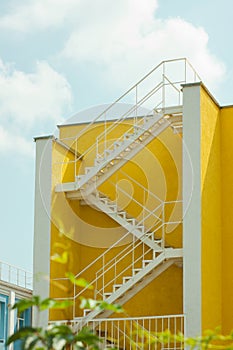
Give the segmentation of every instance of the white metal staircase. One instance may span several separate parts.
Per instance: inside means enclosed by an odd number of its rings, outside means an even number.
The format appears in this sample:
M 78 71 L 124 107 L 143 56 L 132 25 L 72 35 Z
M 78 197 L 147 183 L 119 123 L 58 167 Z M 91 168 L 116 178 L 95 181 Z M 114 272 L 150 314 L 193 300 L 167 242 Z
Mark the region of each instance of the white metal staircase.
M 109 216 L 123 227 L 129 232 L 133 234 L 133 235 L 141 240 L 143 236 L 143 242 L 151 248 L 155 250 L 162 251 L 162 245 L 163 241 L 159 238 L 155 239 L 155 233 L 158 229 L 162 228 L 162 224 L 161 219 L 157 217 L 155 213 L 151 212 L 148 215 L 145 219 L 149 218 L 149 216 L 155 215 L 157 219 L 157 222 L 153 231 L 153 233 L 145 227 L 143 220 L 138 220 L 132 217 L 125 211 L 118 208 L 116 202 L 111 201 L 106 197 L 100 197 L 98 192 L 97 194 L 92 194 L 88 196 L 88 201 L 90 202 L 103 212 Z M 158 211 L 160 208 L 155 208 L 154 212 Z
M 125 229 L 126 233 L 100 256 L 75 276 L 84 277 L 94 286 L 95 293 L 92 297 L 105 300 L 110 303 L 118 302 L 122 305 L 171 265 L 182 259 L 182 248 L 166 247 L 164 229 L 165 225 L 170 223 L 165 221 L 164 210 L 165 203 L 157 198 L 157 204 L 153 209 L 148 210 L 145 203 L 141 204 L 143 215 L 137 219 L 131 216 L 117 201 L 98 191 L 98 187 L 106 181 L 156 137 L 170 126 L 175 132 L 179 132 L 182 126 L 182 101 L 181 84 L 189 82 L 187 71 L 188 66 L 195 76 L 189 80 L 193 82 L 198 77 L 186 60 L 180 59 L 184 64 L 184 76 L 180 79 L 172 79 L 167 74 L 167 67 L 172 61 L 163 62 L 159 65 L 114 103 L 71 139 L 63 139 L 62 143 L 67 143 L 74 152 L 74 182 L 59 183 L 56 187 L 56 192 L 65 192 L 68 199 L 76 200 L 84 199 L 87 203 L 97 208 L 110 217 Z M 135 104 L 115 121 L 108 124 L 107 116 L 113 106 L 133 92 L 135 96 Z M 81 153 L 79 147 L 79 140 L 87 131 L 91 130 L 96 121 L 100 121 L 103 129 L 96 139 L 95 143 Z M 81 322 L 82 326 L 86 324 L 95 317 L 108 317 L 113 311 L 92 310 L 84 310 L 84 317 Z M 156 73 L 161 68 L 161 78 L 157 84 L 152 79 L 147 90 L 143 86 L 141 96 L 139 92 L 141 86 Z M 112 258 L 110 253 L 122 243 L 126 237 L 131 237 L 131 243 L 126 245 L 121 251 Z M 81 291 L 76 290 L 74 285 L 74 304 L 73 317 L 76 318 L 76 305 L 79 297 L 87 292 L 87 288 Z M 138 110 L 148 102 L 151 108 L 146 115 L 138 116 Z M 169 93 L 166 101 L 166 90 L 169 86 L 177 99 L 176 103 L 171 99 Z M 82 160 L 90 158 L 93 166 L 80 167 Z M 122 124 L 124 130 L 119 136 L 118 132 Z M 93 270 L 97 271 L 94 277 L 90 274 Z M 118 136 L 114 138 L 115 132 Z M 124 191 L 122 188 L 116 190 Z M 125 195 L 129 195 L 126 190 Z
M 115 141 L 105 147 L 102 153 L 99 152 L 101 142 L 100 140 L 105 136 L 101 135 L 97 138 L 96 145 L 96 157 L 94 161 L 94 165 L 91 167 L 85 167 L 85 174 L 76 176 L 75 182 L 57 185 L 56 190 L 58 192 L 76 191 L 77 195 L 77 199 L 88 195 L 104 182 L 114 173 L 131 159 L 156 137 L 168 127 L 172 125 L 173 114 L 165 114 L 161 110 L 159 113 L 155 112 L 153 116 L 146 116 L 138 119 L 137 123 L 130 127 L 128 131 Z M 181 112 L 181 108 L 174 109 L 175 113 Z M 109 127 L 108 132 L 113 131 Z M 83 193 L 77 192 L 81 189 Z
M 145 243 L 149 247 L 155 251 L 159 251 L 161 252 L 164 247 L 165 239 L 164 234 L 165 224 L 165 211 L 166 201 L 165 203 L 157 196 L 146 188 L 132 177 L 122 171 L 117 173 L 120 174 L 132 184 L 141 188 L 143 194 L 142 199 L 146 197 L 152 199 L 151 202 L 152 209 L 147 208 L 145 204 L 137 200 L 117 184 L 111 181 L 107 181 L 116 189 L 116 196 L 122 194 L 132 203 L 138 208 L 141 214 L 136 218 L 124 209 L 124 200 L 120 201 L 117 197 L 113 200 L 108 197 L 104 194 L 96 191 L 87 196 L 82 203 L 84 205 L 91 205 L 103 212 L 120 225 L 128 232 Z M 74 191 L 67 194 L 67 198 L 74 200 L 76 197 L 76 192 Z
M 131 273 L 128 272 L 127 276 L 122 276 L 122 283 L 113 284 L 111 291 L 106 292 L 101 289 L 101 295 L 103 291 L 103 299 L 109 303 L 119 302 L 122 305 L 147 285 L 176 261 L 182 259 L 182 249 L 165 248 L 162 252 L 151 251 L 147 251 L 147 255 L 149 252 L 153 254 L 150 259 L 142 258 L 138 259 L 137 263 L 141 262 L 141 266 L 136 268 L 132 266 Z M 91 319 L 101 314 L 101 317 L 106 317 L 110 315 L 114 311 L 92 310 L 84 310 L 84 315 L 87 322 Z M 106 272 L 102 271 L 102 273 L 98 272 L 99 274 L 98 278 L 101 279 Z M 104 287 L 108 287 L 109 281 Z

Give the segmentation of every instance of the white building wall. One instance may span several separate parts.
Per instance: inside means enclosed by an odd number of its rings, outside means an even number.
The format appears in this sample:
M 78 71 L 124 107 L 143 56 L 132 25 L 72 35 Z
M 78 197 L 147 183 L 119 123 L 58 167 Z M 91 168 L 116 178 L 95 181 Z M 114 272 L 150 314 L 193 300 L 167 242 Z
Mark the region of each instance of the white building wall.
M 51 183 L 52 161 L 52 147 L 53 137 L 49 136 L 49 137 L 36 138 L 36 167 L 35 190 L 35 207 L 34 230 L 34 282 L 33 291 L 34 295 L 39 295 L 43 299 L 49 297 L 49 287 L 50 265 L 50 239 L 51 223 L 50 219 L 51 197 Z M 40 326 L 46 326 L 48 323 L 48 311 L 43 311 L 40 316 Z M 35 325 L 38 319 L 36 312 L 34 312 L 33 323 Z
M 201 317 L 201 308 L 202 304 L 201 297 L 201 187 L 200 164 L 200 91 L 201 83 L 195 83 L 193 84 L 187 84 L 183 86 L 183 159 L 183 206 L 184 210 L 183 231 L 183 240 L 184 256 L 183 271 L 184 277 L 183 292 L 184 312 L 186 316 L 186 336 L 193 336 L 200 335 L 202 330 Z

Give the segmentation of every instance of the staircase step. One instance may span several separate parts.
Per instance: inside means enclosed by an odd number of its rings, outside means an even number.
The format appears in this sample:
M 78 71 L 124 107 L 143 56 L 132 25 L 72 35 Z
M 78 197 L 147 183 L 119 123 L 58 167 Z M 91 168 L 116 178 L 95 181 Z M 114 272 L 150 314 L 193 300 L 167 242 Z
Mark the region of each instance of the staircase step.
M 135 268 L 131 271 L 133 271 L 133 277 L 135 275 L 143 269 L 140 268 Z
M 76 178 L 76 182 L 79 182 L 82 178 L 84 175 L 79 175 L 77 176 L 76 176 L 75 180 Z
M 111 296 L 113 294 L 111 292 L 107 292 L 103 294 L 104 298 L 104 300 Z
M 114 292 L 123 286 L 121 285 L 123 284 L 116 284 L 114 285 L 113 286 L 113 292 Z
M 127 276 L 123 277 L 123 284 L 130 280 L 132 277 L 133 276 Z
M 101 175 L 105 173 L 106 167 L 103 167 L 102 169 L 98 171 L 97 175 L 101 176 Z
M 89 172 L 90 171 L 94 168 L 92 167 L 85 167 L 85 174 L 88 174 Z
M 123 136 L 124 141 L 127 140 L 128 140 L 134 136 L 134 134 L 132 133 L 125 133 Z
M 88 315 L 92 310 L 93 309 L 83 309 L 83 313 L 84 317 Z
M 142 233 L 146 232 L 145 231 L 145 227 L 143 225 L 139 225 L 135 227 L 137 228 L 137 229 L 143 232 Z
M 104 197 L 99 197 L 101 198 L 98 198 L 102 203 L 107 204 L 108 204 L 108 198 Z
M 143 260 L 142 263 L 142 267 L 145 268 L 148 264 L 152 262 L 154 260 Z
M 136 223 L 136 219 L 132 218 L 127 218 L 127 220 L 126 218 L 127 222 L 133 225 L 137 224 Z
M 105 149 L 104 152 L 104 157 L 108 157 L 113 151 L 112 149 Z
M 122 142 L 118 141 L 116 141 L 113 143 L 114 147 L 115 150 L 119 148 L 122 144 Z
M 95 159 L 94 164 L 96 166 L 103 162 L 104 158 L 100 157 L 99 157 Z
M 125 218 L 126 218 L 126 214 L 127 215 L 125 211 L 119 211 L 118 210 L 117 215 L 122 217 Z
M 108 205 L 109 209 L 110 209 L 114 212 L 116 213 L 117 211 L 117 206 L 115 205 Z

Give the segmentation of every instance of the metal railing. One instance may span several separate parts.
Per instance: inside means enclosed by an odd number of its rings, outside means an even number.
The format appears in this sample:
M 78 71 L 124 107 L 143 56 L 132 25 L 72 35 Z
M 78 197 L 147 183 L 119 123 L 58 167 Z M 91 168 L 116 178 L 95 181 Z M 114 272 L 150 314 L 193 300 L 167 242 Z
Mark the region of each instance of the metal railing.
M 101 197 L 98 191 L 95 196 L 96 201 L 103 199 L 102 195 L 110 201 L 106 203 L 106 212 L 108 212 L 108 206 L 115 205 L 115 213 L 124 211 L 126 215 L 126 228 L 127 226 L 127 218 L 133 218 L 134 222 L 133 227 L 136 229 L 141 227 L 142 230 L 139 238 L 132 234 L 130 230 L 111 246 L 107 249 L 97 258 L 76 275 L 76 278 L 85 277 L 95 289 L 91 292 L 87 287 L 80 290 L 75 284 L 73 287 L 73 296 L 70 298 L 74 300 L 73 313 L 73 317 L 77 316 L 76 308 L 77 304 L 76 302 L 80 296 L 88 296 L 94 298 L 103 299 L 105 293 L 112 292 L 112 288 L 114 284 L 122 284 L 123 277 L 128 273 L 129 277 L 133 275 L 133 269 L 137 269 L 142 266 L 142 260 L 154 260 L 154 249 L 152 249 L 153 244 L 158 246 L 160 251 L 165 250 L 165 238 L 167 225 L 173 225 L 178 226 L 182 221 L 182 217 L 178 215 L 178 217 L 170 219 L 174 207 L 180 207 L 179 211 L 182 216 L 182 200 L 172 201 L 164 201 L 123 170 L 119 170 L 115 177 L 115 182 L 111 180 L 106 181 L 108 193 L 111 193 L 111 198 L 107 198 L 102 192 Z M 136 186 L 141 191 L 139 198 L 136 199 L 117 183 L 119 179 L 127 179 L 132 186 Z M 54 280 L 64 283 L 68 282 L 68 278 L 55 278 Z M 151 241 L 152 245 L 148 246 L 148 239 Z M 119 246 L 126 244 L 123 248 L 121 247 L 119 252 Z M 130 206 L 134 206 L 132 213 Z M 135 217 L 134 210 L 138 213 Z M 113 186 L 112 190 L 109 186 Z
M 84 158 L 88 161 L 84 165 L 89 165 L 88 156 L 92 161 L 96 158 L 105 158 L 116 140 L 121 140 L 124 136 L 126 131 L 128 132 L 142 128 L 146 117 L 153 115 L 155 110 L 163 115 L 164 107 L 173 106 L 180 106 L 182 99 L 181 84 L 197 81 L 199 77 L 187 60 L 183 58 L 181 59 L 164 61 L 157 66 L 142 79 L 106 109 L 101 113 L 90 123 L 83 127 L 81 131 L 72 137 L 64 138 L 61 141 L 73 150 L 73 158 L 56 163 L 60 165 L 66 165 L 73 164 L 74 168 L 74 182 L 80 170 L 77 166 L 78 162 Z M 127 232 L 116 242 L 102 254 L 76 275 L 76 278 L 83 277 L 87 279 L 95 288 L 94 292 L 89 291 L 87 287 L 80 291 L 76 285 L 73 286 L 73 296 L 71 297 L 74 301 L 73 317 L 76 317 L 76 302 L 80 295 L 87 293 L 92 297 L 103 297 L 106 289 L 111 288 L 116 282 L 118 278 L 122 278 L 126 272 L 123 261 L 131 261 L 127 264 L 127 268 L 132 270 L 141 264 L 142 260 L 149 255 L 153 254 L 153 249 L 146 244 L 147 239 L 161 238 L 161 248 L 165 250 L 165 225 L 176 225 L 181 223 L 182 217 L 177 220 L 167 220 L 166 209 L 170 207 L 167 211 L 171 212 L 174 205 L 182 205 L 182 201 L 175 201 L 165 202 L 160 199 L 154 194 L 147 191 L 139 182 L 137 185 L 143 193 L 143 202 L 133 197 L 116 183 L 109 183 L 115 188 L 111 193 L 116 193 L 122 195 L 114 198 L 117 209 L 127 211 L 128 207 L 121 201 L 121 197 L 131 201 L 138 208 L 139 214 L 136 218 L 138 224 L 146 227 L 140 238 L 135 237 L 131 232 Z M 93 127 L 97 121 L 100 121 L 101 128 L 95 141 L 91 140 L 90 146 L 83 150 L 81 148 L 82 140 Z M 120 102 L 133 104 L 115 120 L 110 121 L 113 116 L 114 107 Z M 153 197 L 155 203 L 153 207 L 147 206 L 146 199 L 149 196 Z M 67 282 L 68 278 L 57 278 L 53 280 Z M 143 107 L 150 108 L 142 115 L 140 114 Z M 123 245 L 128 242 L 124 249 L 119 252 L 119 245 Z M 178 64 L 178 70 L 173 66 Z M 120 130 L 122 125 L 127 126 Z
M 94 319 L 88 322 L 85 326 L 88 326 L 102 341 L 101 347 L 106 348 L 114 348 L 130 350 L 142 349 L 151 350 L 165 349 L 168 350 L 179 350 L 184 348 L 183 340 L 180 341 L 168 339 L 166 343 L 161 341 L 161 337 L 158 336 L 164 332 L 169 331 L 172 335 L 185 334 L 185 316 L 181 314 L 179 315 L 173 315 L 137 317 L 117 318 Z M 82 326 L 81 320 L 77 321 L 73 320 L 71 321 L 65 320 L 63 321 L 50 321 L 51 324 L 55 323 L 75 326 L 78 322 L 80 330 Z
M 165 250 L 164 239 L 165 241 L 164 231 L 165 233 L 164 226 L 170 222 L 161 221 L 165 218 L 164 211 L 166 207 L 166 204 L 170 205 L 170 203 L 175 204 L 175 200 L 174 202 L 163 202 L 161 212 L 159 207 L 154 209 L 154 213 L 158 209 L 161 214 L 156 215 L 157 221 L 152 223 L 140 237 L 140 239 L 135 237 L 131 232 L 128 232 L 124 235 L 110 247 L 75 276 L 77 278 L 83 277 L 87 279 L 94 288 L 93 292 L 89 290 L 88 286 L 80 290 L 75 284 L 73 287 L 73 295 L 70 299 L 74 300 L 73 309 L 73 317 L 77 317 L 77 302 L 80 296 L 85 296 L 104 299 L 104 293 L 110 292 L 114 284 L 122 284 L 122 280 L 125 275 L 133 275 L 133 270 L 142 267 L 142 260 L 154 260 L 153 249 L 149 247 L 144 241 L 151 237 L 152 241 L 156 236 L 161 239 L 161 251 Z M 127 240 L 132 240 L 122 249 L 117 254 L 115 249 L 119 249 L 119 245 L 124 243 Z M 53 281 L 68 282 L 68 278 L 55 278 Z M 60 297 L 59 299 L 67 299 L 64 294 L 64 298 Z M 172 222 L 178 224 L 182 221 Z M 145 217 L 141 220 L 147 220 L 146 215 Z M 142 224 L 139 220 L 138 225 Z
M 26 289 L 32 290 L 33 288 L 33 277 L 32 273 L 27 271 L 23 269 L 21 269 L 13 265 L 3 262 L 0 261 L 0 280 Z
M 58 164 L 72 164 L 74 168 L 74 182 L 77 175 L 80 175 L 80 170 L 78 164 L 80 160 L 94 153 L 96 158 L 104 158 L 107 153 L 112 147 L 116 138 L 116 132 L 119 134 L 119 125 L 128 125 L 128 129 L 140 128 L 143 122 L 140 116 L 150 114 L 155 110 L 162 112 L 166 106 L 179 106 L 182 102 L 182 89 L 181 85 L 186 83 L 200 81 L 200 77 L 186 58 L 178 59 L 163 61 L 153 69 L 120 97 L 89 123 L 85 126 L 74 136 L 61 139 L 61 141 L 74 151 L 75 155 L 72 159 L 62 161 Z M 102 129 L 96 138 L 95 142 L 91 142 L 90 146 L 82 150 L 82 137 L 86 135 L 92 129 L 96 122 L 101 122 Z M 132 104 L 125 112 L 118 115 L 116 120 L 112 120 L 116 113 L 115 109 L 118 103 Z M 120 140 L 126 130 L 123 130 L 121 135 L 117 135 Z

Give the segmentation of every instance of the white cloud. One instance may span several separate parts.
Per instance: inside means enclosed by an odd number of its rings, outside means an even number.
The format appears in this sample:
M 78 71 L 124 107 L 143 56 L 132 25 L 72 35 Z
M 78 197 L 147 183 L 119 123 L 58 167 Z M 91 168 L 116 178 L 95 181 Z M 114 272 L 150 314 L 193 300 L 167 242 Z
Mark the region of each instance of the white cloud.
M 30 129 L 36 123 L 41 122 L 45 122 L 49 120 L 56 120 L 60 119 L 64 111 L 70 107 L 72 96 L 70 87 L 66 79 L 52 68 L 47 62 L 37 62 L 35 72 L 29 74 L 15 69 L 11 66 L 4 64 L 0 60 L 0 122 L 7 124 L 13 122 L 17 127 L 22 126 L 26 129 Z
M 101 65 L 112 84 L 125 87 L 130 83 L 134 82 L 151 69 L 162 60 L 180 57 L 187 57 L 199 73 L 205 83 L 211 88 L 218 84 L 224 76 L 225 68 L 222 62 L 211 54 L 208 48 L 208 35 L 204 29 L 196 26 L 180 18 L 176 18 L 164 20 L 156 18 L 157 1 L 153 0 L 142 1 L 136 0 L 127 0 L 121 7 L 121 11 L 114 11 L 120 2 L 112 3 L 113 10 L 105 16 L 95 16 L 82 25 L 73 30 L 63 50 L 63 56 L 74 60 L 77 62 L 89 62 Z M 86 1 L 86 8 L 83 13 L 84 18 L 87 14 L 89 1 Z M 108 0 L 102 1 L 107 4 Z
M 80 0 L 28 0 L 23 3 L 16 1 L 12 3 L 11 11 L 0 18 L 0 27 L 8 29 L 16 30 L 24 32 L 30 32 L 36 29 L 40 29 L 44 30 L 51 27 L 56 27 L 64 24 L 66 20 L 68 20 L 71 15 L 74 16 L 78 8 Z
M 0 131 L 0 146 L 2 150 L 12 151 L 27 155 L 31 155 L 32 146 L 28 139 L 32 140 L 32 133 L 36 129 L 37 134 L 48 127 L 54 124 L 60 120 L 65 112 L 70 108 L 72 97 L 71 89 L 66 79 L 52 68 L 47 62 L 37 62 L 35 71 L 28 74 L 24 72 L 16 70 L 12 65 L 4 64 L 0 59 L 0 122 L 1 126 Z
M 33 147 L 32 146 L 32 142 L 27 141 L 24 137 L 17 135 L 12 134 L 11 132 L 5 129 L 1 126 L 0 127 L 0 153 L 5 154 L 5 155 L 10 153 L 19 154 L 23 156 L 32 157 L 33 157 L 34 153 Z
M 212 88 L 220 82 L 225 72 L 224 65 L 215 57 L 211 53 L 208 48 L 208 36 L 205 30 L 179 18 L 173 18 L 162 20 L 156 17 L 156 11 L 159 5 L 159 0 L 120 0 L 116 1 L 104 0 L 95 1 L 91 0 L 28 0 L 23 3 L 12 0 L 12 11 L 0 18 L 0 27 L 31 33 L 37 30 L 64 28 L 71 33 L 65 45 L 61 57 L 72 59 L 76 62 L 87 62 L 99 64 L 112 85 L 116 84 L 122 88 L 135 81 L 161 61 L 168 58 L 187 57 L 192 63 L 208 86 Z

